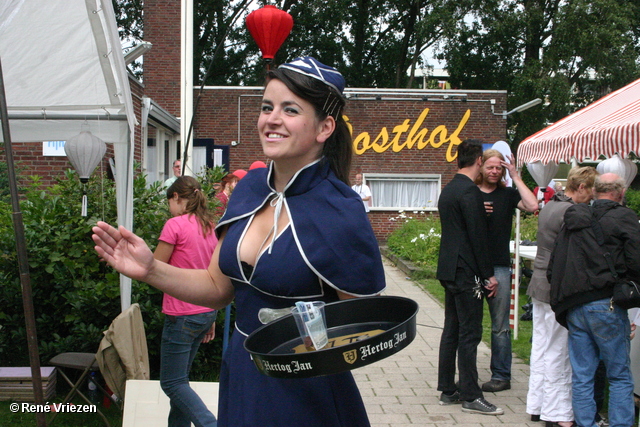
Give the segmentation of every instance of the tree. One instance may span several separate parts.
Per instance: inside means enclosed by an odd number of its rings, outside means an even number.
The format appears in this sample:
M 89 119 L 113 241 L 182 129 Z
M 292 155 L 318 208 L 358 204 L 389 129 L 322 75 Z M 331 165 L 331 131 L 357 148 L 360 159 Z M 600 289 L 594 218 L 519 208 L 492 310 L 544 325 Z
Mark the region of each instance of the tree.
M 437 43 L 444 33 L 444 29 L 463 17 L 466 12 L 465 1 L 433 0 L 417 0 L 389 1 L 361 0 L 347 5 L 344 53 L 347 60 L 344 70 L 345 77 L 352 87 L 411 87 L 415 85 L 413 78 L 416 68 L 424 66 L 423 55 L 426 49 Z
M 119 34 L 121 40 L 126 42 L 122 44 L 127 48 L 132 48 L 136 46 L 142 38 L 143 12 L 143 0 L 112 0 Z M 142 72 L 142 68 L 139 62 L 133 62 L 130 66 L 134 75 L 141 78 Z
M 222 0 L 196 0 L 194 7 L 194 29 L 195 33 L 194 60 L 194 82 L 203 82 L 208 85 L 253 85 L 257 82 L 252 80 L 254 69 L 251 64 L 256 62 L 258 52 L 257 48 L 249 44 L 250 37 L 244 27 L 244 19 L 247 14 L 247 7 L 251 4 L 251 0 L 242 0 L 235 2 L 230 2 Z M 246 80 L 246 76 L 251 76 L 250 80 Z
M 638 3 L 621 0 L 495 0 L 476 3 L 472 15 L 475 19 L 462 21 L 448 34 L 440 58 L 446 60 L 453 86 L 477 89 L 508 89 L 510 108 L 538 97 L 545 100 L 544 107 L 517 114 L 509 119 L 510 131 L 514 147 L 523 139 L 544 127 L 548 122 L 553 122 L 590 103 L 607 93 L 623 86 L 640 76 L 637 60 L 639 52 L 638 39 Z
M 274 62 L 281 63 L 298 56 L 311 55 L 326 63 L 338 67 L 351 87 L 404 87 L 414 85 L 412 76 L 416 68 L 423 65 L 423 53 L 440 39 L 445 29 L 464 16 L 466 9 L 462 6 L 471 1 L 433 0 L 359 0 L 355 2 L 345 0 L 311 1 L 299 2 L 291 0 L 283 0 L 274 5 L 291 14 L 294 19 L 294 27 L 291 34 L 278 53 Z M 263 83 L 264 68 L 259 51 L 244 25 L 246 14 L 260 6 L 254 1 L 196 0 L 194 24 L 195 39 L 194 54 L 195 81 L 200 83 L 205 76 L 207 85 L 258 85 Z M 113 0 L 121 36 L 135 43 L 143 37 L 142 24 L 142 0 Z
M 282 0 L 273 4 L 294 17 L 294 28 L 274 59 L 276 64 L 304 55 L 311 55 L 340 69 L 350 87 L 417 87 L 413 77 L 417 69 L 426 66 L 425 50 L 440 46 L 439 59 L 446 61 L 452 87 L 475 89 L 506 89 L 509 93 L 509 106 L 514 107 L 537 97 L 545 100 L 544 106 L 509 116 L 510 139 L 514 147 L 524 138 L 581 107 L 639 77 L 640 0 L 614 0 L 325 0 Z M 194 81 L 214 85 L 262 85 L 264 77 L 264 66 L 257 46 L 246 30 L 244 20 L 247 14 L 263 5 L 251 0 L 197 0 L 195 11 Z M 122 37 L 138 38 L 142 36 L 142 0 L 114 0 Z
M 134 40 L 141 40 L 143 35 L 143 0 L 112 0 L 118 26 L 119 34 L 121 40 L 125 40 L 129 39 Z

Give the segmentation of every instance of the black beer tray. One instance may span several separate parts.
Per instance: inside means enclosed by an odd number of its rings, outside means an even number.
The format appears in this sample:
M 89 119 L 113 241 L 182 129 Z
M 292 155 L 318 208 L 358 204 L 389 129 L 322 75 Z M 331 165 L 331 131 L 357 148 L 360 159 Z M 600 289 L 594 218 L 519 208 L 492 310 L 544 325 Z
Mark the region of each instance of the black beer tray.
M 334 374 L 362 367 L 393 355 L 409 345 L 414 340 L 416 333 L 416 316 L 419 308 L 416 302 L 408 298 L 393 296 L 377 296 L 349 299 L 325 305 L 325 313 L 329 343 L 320 350 L 307 351 L 300 336 L 293 315 L 287 315 L 259 328 L 249 335 L 245 341 L 244 346 L 251 356 L 258 370 L 265 375 L 278 378 L 306 378 Z

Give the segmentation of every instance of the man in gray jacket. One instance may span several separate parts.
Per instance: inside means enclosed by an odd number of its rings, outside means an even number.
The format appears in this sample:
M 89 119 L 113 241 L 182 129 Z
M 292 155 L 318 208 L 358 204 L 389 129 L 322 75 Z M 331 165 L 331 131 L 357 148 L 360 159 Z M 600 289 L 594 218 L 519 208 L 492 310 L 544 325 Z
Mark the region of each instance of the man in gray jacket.
M 572 399 L 575 420 L 578 425 L 586 427 L 595 426 L 596 404 L 594 400 L 593 378 L 600 359 L 604 362 L 609 383 L 609 420 L 611 426 L 629 426 L 635 423 L 633 393 L 634 385 L 630 369 L 630 323 L 626 310 L 613 303 L 612 298 L 614 284 L 619 280 L 640 282 L 640 224 L 634 211 L 621 205 L 625 190 L 624 181 L 615 174 L 608 173 L 595 178 L 595 201 L 592 207 L 585 205 L 576 205 L 568 208 L 564 216 L 565 230 L 560 234 L 550 262 L 551 304 L 559 321 L 569 328 L 569 354 L 573 372 Z M 600 229 L 604 242 L 596 242 Z

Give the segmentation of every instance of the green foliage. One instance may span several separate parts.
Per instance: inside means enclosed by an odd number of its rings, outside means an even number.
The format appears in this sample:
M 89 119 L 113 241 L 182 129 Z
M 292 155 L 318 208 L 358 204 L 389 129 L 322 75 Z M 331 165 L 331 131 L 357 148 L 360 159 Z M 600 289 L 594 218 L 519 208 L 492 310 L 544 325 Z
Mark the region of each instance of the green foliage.
M 88 217 L 80 216 L 82 188 L 75 172 L 67 171 L 64 178 L 52 187 L 42 188 L 37 177 L 31 177 L 31 184 L 25 191 L 21 204 L 36 320 L 40 356 L 43 364 L 56 354 L 65 351 L 95 352 L 102 337 L 102 333 L 121 311 L 119 281 L 119 275 L 99 259 L 93 248 L 91 229 L 99 219 L 114 224 L 116 220 L 115 184 L 110 180 L 95 176 L 87 183 Z M 14 232 L 11 216 L 11 206 L 4 200 L 0 200 L 0 280 L 3 285 L 0 291 L 0 366 L 29 366 L 27 344 Z M 147 188 L 145 177 L 139 174 L 134 179 L 134 231 L 154 249 L 163 225 L 169 217 L 165 195 L 158 183 Z M 158 372 L 161 334 L 164 318 L 161 312 L 162 293 L 141 282 L 132 281 L 132 302 L 138 302 L 142 310 L 147 335 L 152 374 Z M 220 359 L 220 345 L 204 345 L 201 358 L 209 363 L 205 371 L 217 371 Z
M 201 185 L 203 192 L 209 196 L 209 209 L 215 213 L 221 205 L 221 203 L 215 196 L 218 190 L 217 186 L 227 173 L 224 166 L 217 166 L 212 168 L 206 168 L 204 172 L 200 173 L 197 177 Z
M 578 0 L 565 2 L 537 0 L 496 1 L 474 2 L 472 13 L 474 20 L 459 20 L 455 26 L 448 29 L 438 58 L 446 61 L 452 87 L 475 89 L 505 89 L 509 91 L 508 110 L 536 98 L 544 99 L 545 105 L 509 117 L 509 135 L 515 152 L 515 144 L 544 127 L 581 108 L 608 93 L 638 78 L 638 31 L 634 32 L 640 11 L 639 3 L 616 0 Z
M 340 69 L 350 87 L 418 87 L 415 70 L 429 72 L 436 59 L 445 63 L 452 88 L 508 90 L 508 110 L 536 98 L 544 99 L 544 105 L 508 117 L 508 136 L 514 153 L 519 142 L 533 133 L 638 78 L 640 66 L 637 60 L 640 50 L 638 25 L 640 14 L 640 5 L 637 1 L 599 0 L 548 1 L 544 0 L 441 0 L 398 2 L 379 0 L 352 2 L 341 0 L 309 0 L 304 2 L 288 1 L 278 2 L 277 6 L 291 15 L 295 23 L 292 32 L 278 51 L 273 62 L 279 64 L 298 56 L 311 55 Z M 264 64 L 257 45 L 242 23 L 244 16 L 260 6 L 248 1 L 198 0 L 194 8 L 194 78 L 196 82 L 211 85 L 262 85 L 264 81 Z M 113 0 L 121 37 L 128 40 L 142 40 L 142 0 Z
M 425 68 L 424 52 L 440 41 L 445 29 L 464 19 L 471 0 L 437 0 L 410 2 L 391 2 L 383 0 L 356 2 L 341 0 L 318 1 L 290 1 L 278 2 L 277 7 L 291 15 L 295 24 L 289 36 L 277 52 L 274 63 L 279 64 L 298 56 L 311 55 L 340 69 L 351 87 L 409 87 L 413 83 L 408 71 Z M 197 0 L 194 5 L 194 81 L 201 82 L 209 69 L 205 85 L 261 85 L 264 81 L 264 64 L 257 45 L 243 24 L 245 15 L 263 6 L 252 1 Z M 143 2 L 139 0 L 113 0 L 121 37 L 128 40 L 143 39 L 142 23 Z
M 0 162 L 0 200 L 9 200 L 10 195 L 9 186 L 9 179 L 7 169 L 7 162 Z
M 215 185 L 220 183 L 221 180 L 226 176 L 228 172 L 226 171 L 224 166 L 218 166 L 211 168 L 207 168 L 197 176 L 198 179 L 204 192 L 210 196 L 214 196 L 216 192 Z
M 514 354 L 526 363 L 529 363 L 531 349 L 532 321 L 519 321 L 518 336 L 517 340 L 513 331 L 512 333 L 512 350 Z M 430 294 L 444 305 L 445 292 L 439 281 L 432 279 L 428 279 L 419 281 L 420 285 Z M 489 345 L 491 341 L 491 317 L 488 308 L 488 304 L 485 304 L 483 310 L 483 341 Z M 522 290 L 519 294 L 519 302 L 518 307 L 525 305 L 529 299 L 527 295 Z M 523 312 L 518 308 L 520 316 Z
M 10 198 L 10 190 L 9 179 L 8 166 L 6 162 L 0 162 L 0 200 L 7 201 L 9 204 Z M 17 180 L 19 180 L 19 174 L 21 169 L 18 165 L 14 165 L 15 172 Z M 18 193 L 21 193 L 21 189 L 18 185 Z M 4 145 L 0 142 L 0 147 Z
M 527 187 L 534 190 L 537 185 L 534 178 L 531 175 L 527 167 L 525 167 L 520 170 L 521 177 L 524 182 L 527 186 Z
M 390 250 L 399 257 L 409 260 L 418 266 L 430 272 L 436 273 L 440 241 L 441 226 L 438 218 L 430 213 L 416 212 L 409 216 L 401 211 L 399 217 L 394 220 L 399 221 L 404 221 L 403 225 L 389 236 L 387 243 Z
M 112 0 L 114 10 L 116 17 L 120 39 L 128 41 L 125 47 L 132 48 L 139 44 L 136 40 L 143 40 L 143 0 Z M 138 78 L 142 77 L 142 68 L 139 61 L 135 61 L 129 65 L 130 69 L 134 74 Z
M 444 289 L 438 281 L 434 279 L 437 266 L 439 252 L 441 229 L 439 218 L 431 214 L 418 213 L 408 216 L 402 211 L 396 221 L 404 221 L 401 227 L 393 232 L 388 238 L 388 247 L 395 255 L 410 261 L 424 270 L 426 278 L 417 280 L 420 285 L 435 298 L 444 304 Z M 513 339 L 513 350 L 516 355 L 528 363 L 531 347 L 532 323 L 520 321 L 518 339 Z M 537 216 L 530 214 L 522 214 L 521 221 L 521 239 L 536 240 L 537 228 Z M 491 318 L 488 311 L 488 305 L 485 305 L 483 320 L 483 340 L 489 345 L 491 337 Z M 527 288 L 521 285 L 519 307 L 527 303 L 529 299 L 522 290 Z
M 537 240 L 538 216 L 528 213 L 521 213 L 520 228 L 520 241 L 526 240 L 535 241 Z M 515 236 L 515 226 L 512 233 Z
M 640 216 L 640 190 L 629 188 L 625 194 L 626 206 L 633 210 Z
M 394 231 L 389 237 L 387 243 L 390 250 L 397 256 L 410 261 L 424 270 L 427 276 L 434 276 L 437 266 L 440 242 L 441 226 L 439 218 L 431 213 L 415 212 L 409 216 L 401 211 L 399 216 L 393 221 L 403 221 L 402 226 Z M 538 217 L 532 214 L 521 213 L 521 222 L 520 226 L 521 240 L 527 240 L 536 241 Z M 515 237 L 515 219 L 511 235 Z
M 56 427 L 104 427 L 105 423 L 98 414 L 90 412 L 60 412 L 56 418 L 53 424 L 47 423 Z M 11 410 L 12 401 L 0 401 L 0 413 L 3 415 L 0 418 L 0 427 L 32 427 L 37 425 L 36 416 L 35 412 L 19 411 L 15 412 Z M 106 417 L 111 427 L 118 427 L 122 426 L 123 413 L 115 404 L 108 409 L 101 405 L 98 408 Z M 47 402 L 51 404 L 56 403 L 61 404 L 67 391 L 63 386 L 68 386 L 58 374 L 57 396 Z M 76 395 L 71 403 L 75 405 L 87 405 L 84 400 Z M 47 421 L 51 419 L 51 414 L 47 414 Z M 81 390 L 85 393 L 86 389 Z

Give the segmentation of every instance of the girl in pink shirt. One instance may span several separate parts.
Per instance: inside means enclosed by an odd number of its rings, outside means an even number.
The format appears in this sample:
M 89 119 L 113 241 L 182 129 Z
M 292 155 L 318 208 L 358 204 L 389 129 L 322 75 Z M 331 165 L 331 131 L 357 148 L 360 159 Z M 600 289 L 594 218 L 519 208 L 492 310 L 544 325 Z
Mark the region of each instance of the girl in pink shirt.
M 189 370 L 201 343 L 209 342 L 214 338 L 216 311 L 210 308 L 187 303 L 164 293 L 162 311 L 166 316 L 162 335 L 160 380 L 162 388 L 170 399 L 169 427 L 188 426 L 192 423 L 197 426 L 216 426 L 217 422 L 215 417 L 189 385 Z M 217 239 L 213 230 L 215 225 L 213 215 L 207 208 L 207 200 L 197 180 L 188 176 L 180 176 L 167 190 L 167 197 L 172 218 L 167 221 L 159 238 L 159 242 L 153 257 L 174 266 L 190 269 L 202 269 L 208 267 Z

